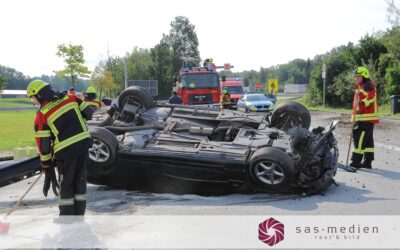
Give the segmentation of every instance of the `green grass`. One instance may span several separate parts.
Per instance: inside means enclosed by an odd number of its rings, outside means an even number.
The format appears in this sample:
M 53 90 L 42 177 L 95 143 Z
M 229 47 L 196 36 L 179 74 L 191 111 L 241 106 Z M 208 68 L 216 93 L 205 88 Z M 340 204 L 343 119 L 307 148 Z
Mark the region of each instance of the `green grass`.
M 27 111 L 0 111 L 0 147 L 0 151 L 10 151 L 17 147 L 36 146 L 35 141 L 33 133 L 33 128 L 35 113 L 34 109 Z
M 17 107 L 15 108 L 22 107 L 32 107 L 33 105 L 33 101 L 27 98 L 1 98 L 0 101 L 0 108 L 8 108 Z
M 312 111 L 327 111 L 343 113 L 351 113 L 352 110 L 348 108 L 344 108 L 330 107 L 329 106 L 323 107 L 322 105 L 318 106 L 311 106 L 306 104 L 305 101 L 304 97 L 299 98 L 291 99 L 290 101 L 295 101 L 300 103 L 307 107 L 307 109 L 311 110 Z M 380 105 L 378 110 L 380 116 L 395 118 L 400 118 L 400 114 L 393 115 L 389 114 L 391 113 L 390 104 L 383 104 L 381 105 Z M 282 102 L 288 101 L 289 100 L 281 100 L 277 99 L 277 105 Z

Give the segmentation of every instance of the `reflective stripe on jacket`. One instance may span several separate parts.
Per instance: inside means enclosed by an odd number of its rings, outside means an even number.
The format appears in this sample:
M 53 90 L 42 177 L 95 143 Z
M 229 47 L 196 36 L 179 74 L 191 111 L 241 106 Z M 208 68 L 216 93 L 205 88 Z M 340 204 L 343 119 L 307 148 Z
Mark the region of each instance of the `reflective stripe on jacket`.
M 78 142 L 90 137 L 84 117 L 89 120 L 93 112 L 91 107 L 86 103 L 77 97 L 67 95 L 59 99 L 49 102 L 42 106 L 36 115 L 34 128 L 36 141 L 40 155 L 41 160 L 45 166 L 47 165 L 51 159 L 51 152 L 56 155 L 64 149 Z
M 379 123 L 378 106 L 378 100 L 377 93 L 375 85 L 371 82 L 367 81 L 368 82 L 358 83 L 355 86 L 355 92 L 353 102 L 353 110 L 352 114 L 351 121 L 366 121 L 374 123 Z
M 91 106 L 96 109 L 100 107 L 101 107 L 101 103 L 98 99 L 90 100 L 89 100 L 85 98 L 84 101 Z

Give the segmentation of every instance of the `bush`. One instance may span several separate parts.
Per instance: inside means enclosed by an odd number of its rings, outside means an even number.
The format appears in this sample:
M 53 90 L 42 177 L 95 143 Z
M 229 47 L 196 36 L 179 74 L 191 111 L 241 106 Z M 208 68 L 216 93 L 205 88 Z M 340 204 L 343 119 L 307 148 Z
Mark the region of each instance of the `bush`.
M 390 98 L 391 95 L 396 95 L 400 94 L 400 64 L 396 64 L 392 66 L 388 68 L 387 68 L 385 77 L 386 83 L 384 87 L 384 90 L 386 98 Z

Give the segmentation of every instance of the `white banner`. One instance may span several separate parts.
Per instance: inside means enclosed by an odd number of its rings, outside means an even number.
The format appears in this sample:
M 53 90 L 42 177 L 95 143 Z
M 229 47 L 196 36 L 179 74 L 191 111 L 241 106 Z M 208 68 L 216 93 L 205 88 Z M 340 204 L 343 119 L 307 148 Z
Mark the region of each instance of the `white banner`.
M 268 249 L 273 248 L 312 248 L 316 249 L 333 248 L 367 248 L 371 249 L 388 248 L 398 248 L 400 244 L 400 216 L 291 216 L 277 215 L 255 216 L 155 216 L 85 216 L 85 220 L 81 221 L 77 218 L 70 218 L 63 222 L 72 224 L 54 224 L 52 216 L 12 216 L 8 219 L 10 226 L 8 233 L 0 234 L 0 248 L 175 248 L 239 248 L 243 249 L 254 248 Z

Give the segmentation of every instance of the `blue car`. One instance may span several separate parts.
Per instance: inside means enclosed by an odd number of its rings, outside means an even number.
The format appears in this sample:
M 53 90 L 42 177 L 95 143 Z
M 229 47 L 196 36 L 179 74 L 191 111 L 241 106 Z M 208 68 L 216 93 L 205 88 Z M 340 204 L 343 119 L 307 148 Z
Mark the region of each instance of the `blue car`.
M 240 97 L 237 104 L 238 108 L 238 110 L 247 112 L 251 111 L 260 112 L 269 112 L 273 110 L 274 103 L 267 99 L 267 98 L 264 94 L 260 93 L 248 93 Z

